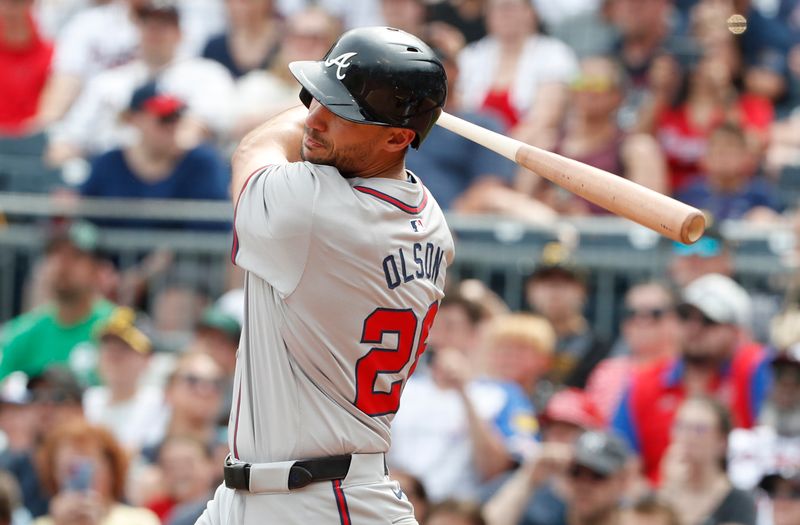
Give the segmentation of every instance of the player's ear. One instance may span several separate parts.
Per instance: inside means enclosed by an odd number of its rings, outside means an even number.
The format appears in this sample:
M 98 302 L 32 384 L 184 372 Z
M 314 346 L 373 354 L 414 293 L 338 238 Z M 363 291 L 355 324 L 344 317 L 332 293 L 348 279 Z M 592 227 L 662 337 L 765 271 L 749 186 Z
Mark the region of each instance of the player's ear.
M 413 130 L 402 128 L 388 128 L 388 135 L 385 143 L 388 151 L 400 151 L 406 149 L 413 141 L 416 135 L 416 134 Z

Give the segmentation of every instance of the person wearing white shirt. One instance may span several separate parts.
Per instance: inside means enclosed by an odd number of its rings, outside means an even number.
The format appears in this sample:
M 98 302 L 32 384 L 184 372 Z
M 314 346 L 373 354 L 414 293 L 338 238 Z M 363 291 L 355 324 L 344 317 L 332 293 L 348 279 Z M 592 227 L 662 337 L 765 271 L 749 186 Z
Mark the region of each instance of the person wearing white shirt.
M 138 25 L 141 36 L 140 57 L 125 65 L 105 71 L 89 81 L 83 93 L 63 120 L 49 129 L 50 141 L 46 156 L 51 165 L 60 165 L 74 157 L 91 156 L 119 147 L 128 145 L 136 138 L 133 129 L 118 117 L 127 106 L 136 87 L 156 78 L 160 88 L 181 99 L 187 105 L 187 120 L 181 136 L 188 145 L 193 145 L 205 139 L 224 137 L 230 129 L 234 84 L 225 68 L 210 60 L 199 58 L 183 58 L 179 52 L 182 36 L 178 9 L 169 3 L 140 10 Z
M 83 397 L 84 412 L 88 421 L 106 427 L 129 451 L 137 451 L 146 443 L 153 421 L 166 410 L 162 389 L 154 385 L 144 385 L 141 381 L 148 367 L 153 349 L 153 345 L 143 318 L 127 307 L 118 307 L 106 323 L 99 328 L 99 374 L 104 385 L 88 388 Z

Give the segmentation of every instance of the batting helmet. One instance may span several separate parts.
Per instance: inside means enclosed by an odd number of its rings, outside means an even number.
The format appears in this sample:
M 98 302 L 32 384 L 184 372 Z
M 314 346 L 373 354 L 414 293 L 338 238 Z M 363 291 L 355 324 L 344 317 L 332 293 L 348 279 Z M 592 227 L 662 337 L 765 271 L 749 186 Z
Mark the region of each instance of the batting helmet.
M 430 47 L 414 36 L 397 29 L 385 27 L 368 27 L 354 29 L 343 34 L 332 47 L 321 61 L 305 61 L 293 62 L 288 66 L 301 85 L 300 99 L 308 108 L 312 98 L 340 117 L 353 122 L 411 129 L 417 133 L 411 147 L 418 148 L 441 113 L 447 95 L 447 80 L 443 66 Z

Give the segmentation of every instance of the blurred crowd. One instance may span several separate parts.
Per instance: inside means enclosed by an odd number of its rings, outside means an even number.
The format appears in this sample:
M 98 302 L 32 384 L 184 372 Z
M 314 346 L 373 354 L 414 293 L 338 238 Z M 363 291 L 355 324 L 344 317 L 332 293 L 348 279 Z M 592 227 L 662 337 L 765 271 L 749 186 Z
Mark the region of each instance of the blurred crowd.
M 800 525 L 800 283 L 782 282 L 780 294 L 744 288 L 734 280 L 734 247 L 716 225 L 733 218 L 767 226 L 795 222 L 800 181 L 800 0 L 317 0 L 0 0 L 0 190 L 106 198 L 227 199 L 231 147 L 268 116 L 298 103 L 298 87 L 286 65 L 293 60 L 319 60 L 342 31 L 355 26 L 387 24 L 425 38 L 446 65 L 451 90 L 446 109 L 469 120 L 601 168 L 703 208 L 714 226 L 693 246 L 674 244 L 664 278 L 633 283 L 624 293 L 612 341 L 595 334 L 588 313 L 591 277 L 563 243 L 547 244 L 524 283 L 525 310 L 513 311 L 480 280 L 451 282 L 415 374 L 408 382 L 394 423 L 389 465 L 424 525 Z M 130 267 L 101 250 L 100 233 L 118 228 L 228 231 L 230 224 L 205 221 L 170 223 L 144 218 L 48 222 L 42 256 L 21 275 L 19 317 L 0 320 L 0 524 L 106 525 L 193 524 L 221 478 L 235 362 L 244 309 L 240 274 L 231 267 L 225 295 L 212 297 L 200 276 L 179 274 L 171 252 L 144 253 Z M 472 143 L 435 126 L 423 147 L 406 161 L 449 213 L 501 215 L 535 223 L 606 212 Z M 4 164 L 14 153 L 37 160 L 29 165 L 53 175 L 30 187 L 31 173 Z M 746 17 L 747 29 L 734 34 L 726 22 L 736 12 Z
M 286 67 L 290 61 L 319 59 L 343 30 L 360 25 L 392 25 L 420 36 L 434 47 L 447 67 L 451 87 L 447 110 L 484 126 L 615 173 L 706 210 L 713 220 L 740 219 L 769 224 L 793 219 L 800 188 L 800 118 L 795 110 L 800 98 L 800 8 L 795 0 L 440 0 L 166 0 L 4 0 L 0 5 L 0 69 L 5 80 L 0 88 L 0 150 L 13 153 L 14 147 L 37 160 L 29 169 L 53 173 L 45 182 L 32 187 L 23 167 L 0 175 L 0 190 L 62 192 L 99 197 L 225 199 L 227 192 L 227 160 L 233 145 L 265 118 L 297 103 L 297 85 Z M 409 169 L 419 172 L 443 208 L 454 212 L 499 214 L 539 223 L 564 215 L 604 214 L 601 209 L 459 137 L 435 127 L 427 147 L 409 155 Z M 730 31 L 727 19 L 736 12 L 746 17 L 746 31 Z M 184 224 L 189 228 L 215 227 L 208 224 Z M 126 225 L 158 227 L 141 221 Z

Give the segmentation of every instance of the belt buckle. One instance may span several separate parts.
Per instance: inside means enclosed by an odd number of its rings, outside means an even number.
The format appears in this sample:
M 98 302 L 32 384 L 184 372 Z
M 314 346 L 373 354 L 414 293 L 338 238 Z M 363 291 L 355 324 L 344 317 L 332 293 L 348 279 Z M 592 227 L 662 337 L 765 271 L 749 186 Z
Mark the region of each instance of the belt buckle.
M 247 463 L 229 463 L 225 465 L 224 472 L 224 482 L 227 487 L 232 489 L 249 490 L 250 465 Z

